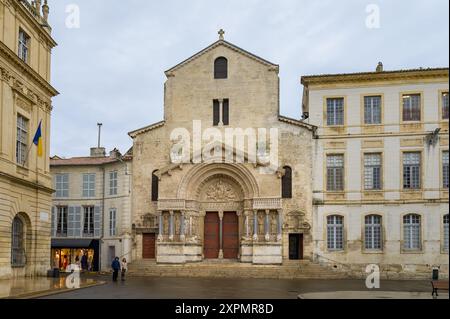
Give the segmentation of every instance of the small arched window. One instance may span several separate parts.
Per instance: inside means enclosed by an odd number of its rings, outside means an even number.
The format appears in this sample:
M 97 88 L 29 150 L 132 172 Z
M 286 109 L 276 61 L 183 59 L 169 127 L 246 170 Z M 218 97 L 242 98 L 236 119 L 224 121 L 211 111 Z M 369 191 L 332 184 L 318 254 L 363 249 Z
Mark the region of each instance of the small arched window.
M 404 249 L 409 250 L 421 250 L 421 216 L 416 214 L 410 214 L 403 217 L 404 236 Z
M 292 198 L 292 171 L 291 167 L 287 166 L 283 167 L 285 173 L 282 178 L 282 198 L 283 198 L 287 199 Z
M 17 215 L 13 221 L 12 225 L 11 242 L 11 265 L 14 267 L 21 267 L 25 266 L 26 261 L 25 261 L 24 238 L 24 225 L 21 219 Z
M 220 57 L 216 59 L 214 63 L 214 78 L 217 79 L 226 79 L 228 76 L 228 62 L 226 58 L 224 57 Z
M 382 217 L 378 215 L 370 215 L 365 217 L 365 249 L 370 250 L 382 250 Z
M 343 217 L 338 215 L 327 216 L 327 246 L 328 250 L 332 250 L 336 251 L 343 250 L 344 246 L 344 228 Z
M 152 174 L 152 180 L 151 193 L 152 201 L 158 201 L 159 187 L 159 179 L 157 175 L 156 174 L 157 170 L 155 170 Z

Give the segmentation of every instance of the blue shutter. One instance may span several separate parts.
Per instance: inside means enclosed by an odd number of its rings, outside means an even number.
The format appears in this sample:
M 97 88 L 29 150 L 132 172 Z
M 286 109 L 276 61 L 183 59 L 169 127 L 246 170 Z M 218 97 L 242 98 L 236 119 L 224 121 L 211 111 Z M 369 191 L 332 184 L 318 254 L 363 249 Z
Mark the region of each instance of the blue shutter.
M 74 218 L 74 233 L 76 237 L 82 237 L 82 233 L 81 214 L 81 207 L 77 206 L 79 207 L 75 207 Z
M 101 213 L 100 206 L 95 206 L 94 211 L 94 237 L 100 237 L 101 235 Z
M 69 206 L 68 209 L 68 219 L 67 223 L 68 231 L 68 237 L 76 237 L 77 235 L 75 232 L 75 207 Z

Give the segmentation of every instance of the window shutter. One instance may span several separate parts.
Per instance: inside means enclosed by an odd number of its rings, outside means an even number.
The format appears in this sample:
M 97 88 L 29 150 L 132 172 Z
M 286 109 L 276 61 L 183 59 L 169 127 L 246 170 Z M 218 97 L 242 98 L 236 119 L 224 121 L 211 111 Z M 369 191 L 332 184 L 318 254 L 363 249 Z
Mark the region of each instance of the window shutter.
M 69 206 L 68 209 L 68 217 L 67 226 L 68 230 L 67 231 L 68 237 L 76 237 L 75 228 L 75 207 Z
M 82 237 L 81 216 L 81 207 L 75 207 L 74 218 L 74 233 L 77 238 L 79 236 Z
M 226 98 L 223 102 L 223 124 L 225 125 L 229 125 L 229 100 L 227 99 Z
M 218 126 L 220 121 L 220 105 L 218 100 L 214 100 L 213 103 L 213 126 Z
M 101 235 L 101 219 L 100 206 L 95 206 L 94 209 L 94 237 L 100 237 Z
M 54 205 L 52 208 L 51 219 L 51 235 L 52 237 L 56 237 L 57 213 L 57 209 Z

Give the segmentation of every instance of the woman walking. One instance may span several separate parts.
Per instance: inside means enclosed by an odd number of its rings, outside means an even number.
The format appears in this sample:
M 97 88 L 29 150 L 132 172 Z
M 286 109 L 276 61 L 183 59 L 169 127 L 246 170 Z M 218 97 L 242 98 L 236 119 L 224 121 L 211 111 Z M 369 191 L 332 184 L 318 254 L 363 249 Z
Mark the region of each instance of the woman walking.
M 125 276 L 127 269 L 127 263 L 126 258 L 123 258 L 121 264 L 121 280 L 123 281 L 125 280 Z

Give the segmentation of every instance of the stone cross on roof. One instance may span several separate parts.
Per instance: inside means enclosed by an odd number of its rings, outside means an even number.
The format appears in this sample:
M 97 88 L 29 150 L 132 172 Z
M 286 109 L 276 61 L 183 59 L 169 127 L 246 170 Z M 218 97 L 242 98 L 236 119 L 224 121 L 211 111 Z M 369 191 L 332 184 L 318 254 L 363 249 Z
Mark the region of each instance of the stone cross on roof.
M 220 29 L 218 32 L 219 36 L 219 40 L 224 40 L 224 36 L 225 32 L 223 29 Z

